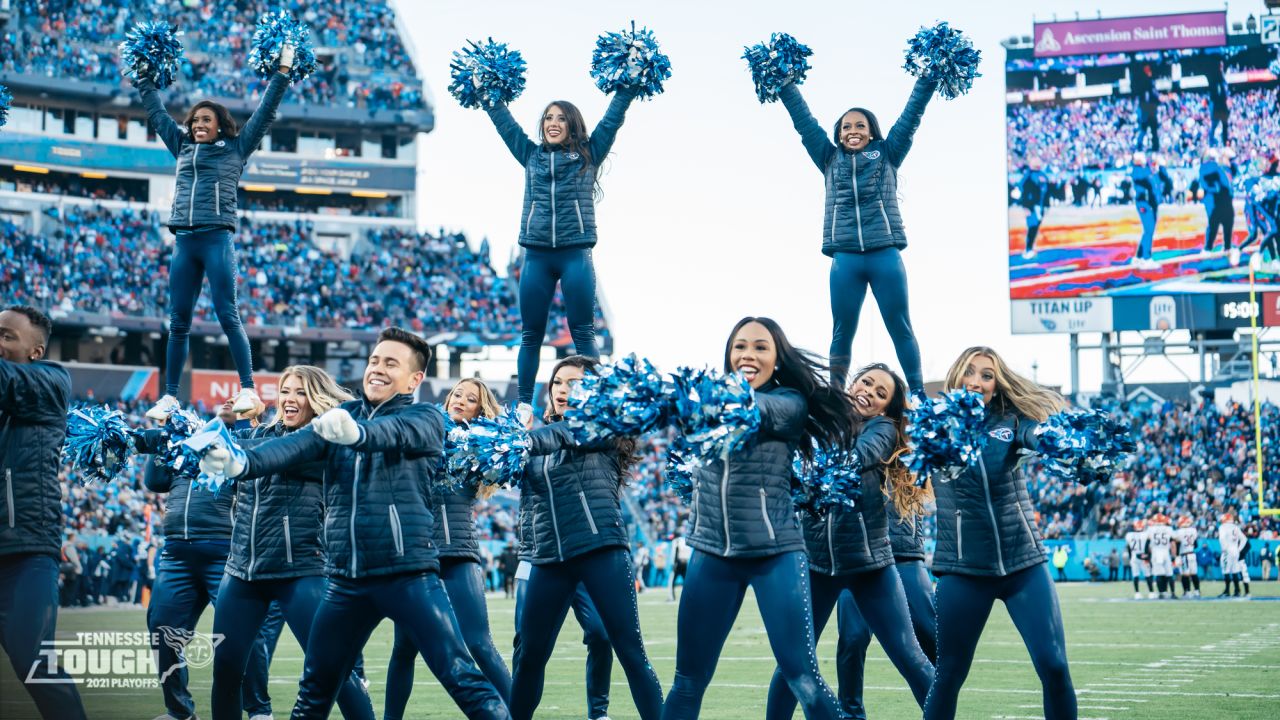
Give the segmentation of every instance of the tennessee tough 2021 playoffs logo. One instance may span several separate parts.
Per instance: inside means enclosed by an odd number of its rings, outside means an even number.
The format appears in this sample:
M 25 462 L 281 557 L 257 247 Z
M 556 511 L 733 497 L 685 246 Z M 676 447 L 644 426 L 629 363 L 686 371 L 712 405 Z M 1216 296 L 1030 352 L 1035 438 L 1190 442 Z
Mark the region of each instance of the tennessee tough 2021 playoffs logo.
M 212 664 L 216 648 L 224 639 L 223 634 L 205 634 L 182 628 L 160 626 L 157 633 L 109 632 L 78 632 L 74 639 L 46 641 L 24 680 L 27 684 L 47 684 L 72 683 L 91 688 L 119 688 L 158 687 L 172 674 L 183 668 L 203 668 Z M 160 667 L 157 652 L 152 649 L 162 645 L 172 649 L 177 660 Z M 70 678 L 54 678 L 60 665 Z

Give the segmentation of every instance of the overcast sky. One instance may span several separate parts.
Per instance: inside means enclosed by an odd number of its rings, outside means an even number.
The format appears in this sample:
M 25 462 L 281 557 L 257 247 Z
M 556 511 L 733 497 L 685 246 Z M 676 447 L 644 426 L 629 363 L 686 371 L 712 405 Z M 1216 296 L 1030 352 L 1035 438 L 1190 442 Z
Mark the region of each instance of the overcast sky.
M 718 364 L 728 330 L 743 315 L 768 315 L 779 321 L 795 344 L 826 354 L 830 339 L 829 260 L 820 253 L 824 194 L 821 174 L 808 159 L 781 103 L 758 104 L 742 54 L 743 46 L 767 39 L 772 31 L 788 32 L 815 51 L 802 93 L 824 127 L 853 104 L 873 109 L 886 131 L 901 111 L 914 80 L 901 69 L 906 40 L 921 27 L 943 19 L 970 35 L 983 54 L 983 75 L 967 97 L 932 100 L 899 175 L 899 192 L 909 245 L 902 255 L 909 273 L 912 319 L 921 348 L 926 380 L 940 379 L 961 349 L 974 344 L 991 344 L 1028 376 L 1035 361 L 1042 383 L 1069 383 L 1067 336 L 1010 335 L 1007 276 L 1003 38 L 1030 35 L 1035 18 L 1134 15 L 1216 9 L 1222 4 L 1197 0 L 1071 2 L 793 2 L 583 1 L 540 3 L 510 0 L 395 2 L 403 18 L 434 104 L 436 125 L 420 147 L 419 218 L 423 227 L 465 231 L 474 241 L 489 237 L 497 264 L 504 263 L 517 238 L 524 176 L 482 111 L 462 109 L 448 93 L 450 54 L 471 39 L 494 38 L 520 50 L 528 63 L 528 88 L 510 109 L 531 134 L 546 102 L 562 98 L 577 104 L 594 127 L 609 99 L 594 87 L 588 72 L 596 35 L 636 23 L 653 29 L 674 68 L 664 95 L 632 105 L 601 179 L 604 194 L 597 207 L 599 241 L 594 254 L 601 300 L 610 313 L 619 353 L 635 351 L 669 370 L 677 364 Z M 854 363 L 881 361 L 899 364 L 869 293 L 854 347 Z M 1085 363 L 1081 387 L 1095 389 L 1100 377 L 1096 355 Z M 1229 20 L 1262 10 L 1262 2 L 1236 2 Z

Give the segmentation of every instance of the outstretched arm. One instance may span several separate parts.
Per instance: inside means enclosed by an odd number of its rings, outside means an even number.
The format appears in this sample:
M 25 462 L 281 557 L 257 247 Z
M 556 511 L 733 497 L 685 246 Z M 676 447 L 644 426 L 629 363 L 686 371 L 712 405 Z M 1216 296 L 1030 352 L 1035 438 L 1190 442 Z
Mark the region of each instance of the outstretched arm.
M 351 447 L 363 452 L 382 452 L 398 450 L 415 455 L 433 453 L 442 454 L 444 447 L 444 426 L 442 413 L 432 405 L 421 404 L 412 406 L 397 414 L 384 417 L 357 421 L 360 429 L 360 438 Z
M 770 393 L 757 393 L 754 399 L 761 415 L 761 423 L 760 432 L 788 441 L 797 441 L 801 438 L 808 411 L 807 404 L 800 392 L 787 388 L 783 388 Z
M 863 471 L 871 470 L 882 465 L 890 459 L 897 445 L 897 431 L 892 422 L 881 416 L 872 419 L 864 425 L 855 442 L 855 448 L 858 454 Z
M 70 378 L 66 371 L 58 365 L 46 362 L 14 363 L 0 359 L 0 413 L 32 422 L 65 423 L 71 392 Z
M 527 164 L 529 159 L 537 149 L 536 145 L 519 126 L 507 107 L 502 103 L 486 111 L 503 141 L 517 161 L 523 166 Z
M 575 449 L 590 452 L 605 450 L 614 445 L 616 441 L 612 439 L 597 440 L 589 443 L 579 443 L 572 434 L 564 423 L 554 423 L 529 432 L 530 442 L 530 456 L 537 456 L 548 455 L 561 450 Z
M 289 75 L 282 69 L 273 75 L 260 104 L 243 128 L 237 139 L 242 157 L 247 157 L 255 151 L 274 121 L 280 104 L 290 83 Z
M 807 152 L 819 170 L 824 170 L 837 149 L 810 111 L 797 86 L 793 83 L 788 83 L 780 89 L 779 97 L 787 110 Z
M 305 428 L 286 436 L 271 440 L 252 447 L 244 447 L 247 458 L 247 462 L 244 472 L 236 479 L 248 479 L 267 476 L 279 473 L 292 471 L 307 464 L 323 460 L 327 456 L 328 443 L 314 432 Z
M 905 108 L 889 132 L 885 140 L 885 150 L 889 160 L 895 166 L 901 165 L 912 144 L 914 134 L 918 128 L 925 109 L 937 87 L 937 81 L 920 78 L 916 82 Z
M 635 91 L 631 89 L 618 89 L 615 93 L 605 114 L 590 134 L 590 148 L 592 161 L 598 165 L 609 152 L 616 138 L 617 131 L 624 122 L 626 110 L 636 97 Z
M 140 93 L 142 102 L 147 114 L 149 123 L 171 154 L 176 158 L 179 154 L 183 142 L 186 137 L 186 132 L 173 118 L 164 106 L 160 98 L 159 93 L 152 81 L 145 78 L 139 78 L 133 83 Z

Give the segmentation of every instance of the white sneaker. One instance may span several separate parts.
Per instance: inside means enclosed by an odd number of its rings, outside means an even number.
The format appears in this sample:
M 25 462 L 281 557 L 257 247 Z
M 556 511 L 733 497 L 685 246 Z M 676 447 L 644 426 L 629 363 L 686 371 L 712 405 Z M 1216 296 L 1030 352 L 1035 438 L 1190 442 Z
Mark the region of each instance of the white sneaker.
M 1035 259 L 1037 252 L 1034 248 L 1029 250 L 1025 250 L 1022 254 L 1023 259 Z
M 260 714 L 256 715 L 250 716 L 249 720 L 274 720 L 273 715 Z
M 1134 599 L 1138 599 L 1138 600 L 1142 599 L 1142 595 L 1141 592 L 1135 592 L 1134 597 Z
M 1158 597 L 1157 596 L 1156 592 L 1149 592 L 1148 595 L 1148 599 L 1155 599 Z
M 174 396 L 166 394 L 153 406 L 146 412 L 145 416 L 150 419 L 158 421 L 165 421 L 174 412 L 180 409 L 180 403 Z
M 232 407 L 232 412 L 237 414 L 249 412 L 253 410 L 261 404 L 261 400 L 253 388 L 242 388 L 238 394 Z
M 1240 250 L 1236 248 L 1232 248 L 1228 253 L 1230 264 L 1234 267 L 1239 266 L 1241 259 L 1241 254 Z

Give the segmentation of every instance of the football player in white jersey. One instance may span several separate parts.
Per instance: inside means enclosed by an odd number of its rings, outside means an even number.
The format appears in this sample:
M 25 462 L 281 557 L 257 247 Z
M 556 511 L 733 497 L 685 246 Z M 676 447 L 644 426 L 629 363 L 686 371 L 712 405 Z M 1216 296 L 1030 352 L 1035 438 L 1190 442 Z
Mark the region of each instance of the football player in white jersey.
M 1140 519 L 1133 521 L 1133 529 L 1124 536 L 1131 570 L 1135 593 L 1135 599 L 1141 599 L 1142 595 L 1140 591 L 1139 580 L 1140 576 L 1146 580 L 1150 598 L 1155 598 L 1155 593 L 1151 576 L 1148 570 L 1146 561 L 1147 555 L 1145 521 Z
M 1156 513 L 1151 519 L 1146 531 L 1147 549 L 1150 563 L 1151 573 L 1154 576 L 1160 599 L 1166 599 L 1173 595 L 1174 588 L 1173 577 L 1173 556 L 1174 534 L 1168 517 L 1162 513 Z
M 1234 597 L 1240 597 L 1241 592 L 1240 587 L 1242 580 L 1245 586 L 1245 597 L 1249 597 L 1248 580 L 1242 577 L 1247 571 L 1243 554 L 1247 539 L 1236 522 L 1234 515 L 1228 512 L 1222 516 L 1218 534 L 1221 551 L 1221 562 L 1225 588 L 1219 597 L 1230 596 L 1231 583 L 1235 583 Z
M 1178 528 L 1174 534 L 1177 547 L 1178 566 L 1181 574 L 1181 582 L 1184 592 L 1183 598 L 1200 596 L 1200 580 L 1198 576 L 1196 553 L 1198 542 L 1198 532 L 1191 517 L 1184 515 L 1178 520 Z

